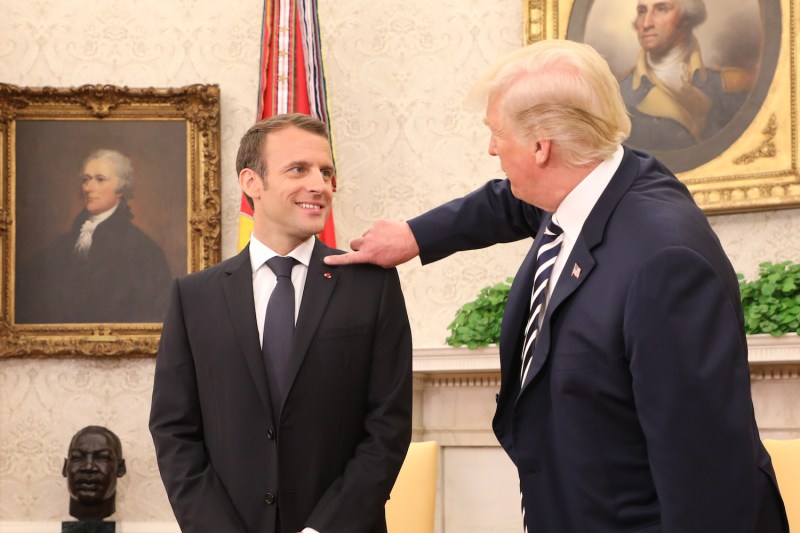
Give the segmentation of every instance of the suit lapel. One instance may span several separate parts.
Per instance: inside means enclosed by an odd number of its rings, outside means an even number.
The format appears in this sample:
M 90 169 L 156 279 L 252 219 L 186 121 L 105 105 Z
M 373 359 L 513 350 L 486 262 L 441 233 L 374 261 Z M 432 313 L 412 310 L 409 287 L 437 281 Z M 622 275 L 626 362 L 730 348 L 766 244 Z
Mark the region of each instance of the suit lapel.
M 223 280 L 223 288 L 228 312 L 242 353 L 248 366 L 255 386 L 267 412 L 272 416 L 272 409 L 266 373 L 258 333 L 255 311 L 252 270 L 248 245 L 226 268 Z
M 547 304 L 532 358 L 530 370 L 522 386 L 521 393 L 541 370 L 549 355 L 551 339 L 551 324 L 553 315 L 564 301 L 588 278 L 596 263 L 594 258 L 583 239 L 579 237 L 560 275 L 555 288 Z
M 322 262 L 324 257 L 331 254 L 333 250 L 322 243 L 319 239 L 316 238 L 309 265 L 293 339 L 289 369 L 287 396 L 290 392 L 308 351 L 309 347 L 337 283 L 337 268 L 326 265 Z
M 626 148 L 622 162 L 585 221 L 583 227 L 558 279 L 556 286 L 547 305 L 541 328 L 534 351 L 530 370 L 520 390 L 520 397 L 531 382 L 541 370 L 549 357 L 552 335 L 551 327 L 553 316 L 557 314 L 561 306 L 585 281 L 597 264 L 591 250 L 603 241 L 608 221 L 616 206 L 639 173 L 639 158 Z M 526 261 L 536 254 L 542 231 L 540 231 L 537 242 Z M 529 296 L 533 279 L 527 283 Z M 548 218 L 541 223 L 543 228 L 550 222 Z M 532 269 L 528 274 L 532 279 L 533 275 Z

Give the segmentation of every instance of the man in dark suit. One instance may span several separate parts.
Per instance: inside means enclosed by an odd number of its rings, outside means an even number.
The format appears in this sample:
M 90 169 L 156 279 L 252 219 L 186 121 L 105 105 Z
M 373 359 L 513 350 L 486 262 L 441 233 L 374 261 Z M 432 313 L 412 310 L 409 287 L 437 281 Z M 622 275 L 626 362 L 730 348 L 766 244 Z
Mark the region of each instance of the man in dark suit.
M 455 252 L 533 236 L 533 247 L 520 267 L 508 297 L 500 338 L 501 384 L 493 426 L 498 439 L 519 470 L 524 522 L 529 531 L 556 533 L 687 532 L 786 532 L 788 527 L 771 462 L 760 441 L 751 401 L 746 342 L 736 276 L 709 224 L 684 185 L 652 157 L 620 146 L 631 128 L 617 84 L 605 61 L 589 46 L 569 41 L 543 41 L 509 55 L 491 71 L 475 91 L 487 102 L 486 122 L 491 132 L 489 154 L 498 156 L 508 180 L 493 180 L 476 191 L 404 223 L 379 221 L 351 246 L 358 251 L 328 259 L 330 265 L 367 261 L 387 266 L 420 255 L 424 264 Z M 546 283 L 535 275 L 552 269 Z M 539 252 L 551 259 L 537 267 Z
M 254 207 L 254 231 L 249 245 L 238 255 L 204 271 L 176 280 L 157 355 L 150 425 L 162 478 L 183 533 L 290 533 L 386 533 L 384 507 L 405 456 L 411 435 L 411 334 L 397 272 L 368 265 L 329 267 L 322 262 L 325 256 L 341 252 L 329 248 L 314 237 L 321 231 L 331 208 L 334 169 L 326 126 L 312 117 L 294 114 L 271 117 L 254 125 L 243 137 L 237 159 L 240 185 Z M 285 310 L 271 307 L 289 280 L 276 280 L 273 258 L 290 257 L 291 294 Z M 289 331 L 281 331 L 275 310 L 291 313 Z M 279 345 L 288 339 L 287 354 L 283 360 Z

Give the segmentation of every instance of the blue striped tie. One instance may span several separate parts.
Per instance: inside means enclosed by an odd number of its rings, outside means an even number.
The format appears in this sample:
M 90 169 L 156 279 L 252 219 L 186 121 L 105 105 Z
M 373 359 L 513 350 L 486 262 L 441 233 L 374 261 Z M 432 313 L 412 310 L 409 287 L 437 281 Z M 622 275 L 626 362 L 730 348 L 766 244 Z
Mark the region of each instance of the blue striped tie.
M 542 241 L 537 252 L 536 267 L 528 321 L 525 330 L 525 341 L 522 352 L 522 363 L 520 375 L 521 382 L 523 385 L 531 364 L 534 349 L 539 330 L 539 323 L 545 307 L 548 283 L 563 240 L 563 231 L 552 219 L 545 230 Z

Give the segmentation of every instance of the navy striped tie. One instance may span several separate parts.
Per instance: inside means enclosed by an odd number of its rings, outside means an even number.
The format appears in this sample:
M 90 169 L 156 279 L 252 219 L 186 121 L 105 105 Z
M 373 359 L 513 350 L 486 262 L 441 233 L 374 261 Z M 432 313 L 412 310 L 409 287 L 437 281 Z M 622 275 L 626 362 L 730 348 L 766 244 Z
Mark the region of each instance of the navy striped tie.
M 536 267 L 528 321 L 525 330 L 525 341 L 521 355 L 522 361 L 520 376 L 521 383 L 524 384 L 532 361 L 532 356 L 538 335 L 540 319 L 545 307 L 548 283 L 563 240 L 563 231 L 552 219 L 545 230 L 542 241 L 537 251 Z

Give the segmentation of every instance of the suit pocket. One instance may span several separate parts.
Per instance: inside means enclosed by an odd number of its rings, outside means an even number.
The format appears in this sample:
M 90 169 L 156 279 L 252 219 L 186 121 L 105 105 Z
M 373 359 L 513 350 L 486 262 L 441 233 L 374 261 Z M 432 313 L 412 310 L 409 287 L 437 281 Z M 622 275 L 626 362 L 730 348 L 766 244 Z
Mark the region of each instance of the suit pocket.
M 370 326 L 366 325 L 361 325 L 359 326 L 351 326 L 335 328 L 320 328 L 317 333 L 317 339 L 322 340 L 366 335 L 370 333 Z

